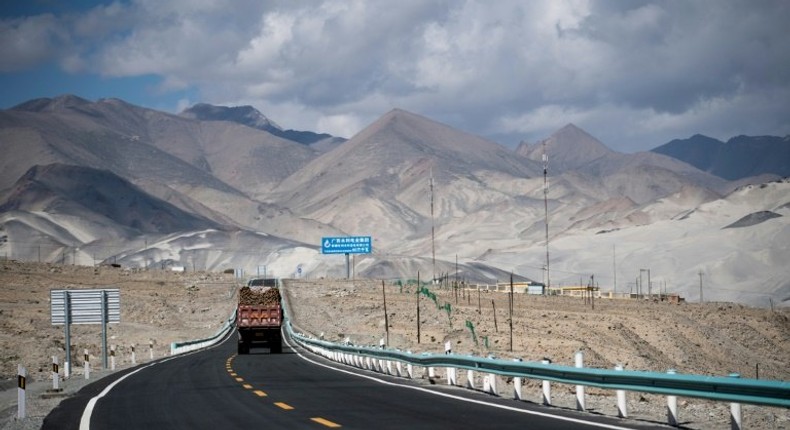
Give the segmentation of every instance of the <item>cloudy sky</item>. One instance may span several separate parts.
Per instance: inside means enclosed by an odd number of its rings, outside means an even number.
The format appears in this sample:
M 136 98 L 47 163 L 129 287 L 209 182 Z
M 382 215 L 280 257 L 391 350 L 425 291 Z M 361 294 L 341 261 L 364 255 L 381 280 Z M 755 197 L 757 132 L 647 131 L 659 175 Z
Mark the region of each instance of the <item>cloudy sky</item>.
M 569 122 L 585 129 L 613 149 L 624 152 L 647 150 L 671 140 L 699 133 L 724 140 L 736 135 L 790 135 L 790 2 L 782 0 L 616 1 L 333 0 L 313 1 L 209 0 L 147 0 L 103 1 L 7 0 L 0 7 L 0 109 L 35 98 L 72 94 L 93 100 L 114 96 L 134 104 L 175 113 L 199 101 L 223 105 L 251 104 L 284 128 L 326 132 L 348 138 L 394 107 L 404 109 L 513 147 L 522 140 L 537 142 Z

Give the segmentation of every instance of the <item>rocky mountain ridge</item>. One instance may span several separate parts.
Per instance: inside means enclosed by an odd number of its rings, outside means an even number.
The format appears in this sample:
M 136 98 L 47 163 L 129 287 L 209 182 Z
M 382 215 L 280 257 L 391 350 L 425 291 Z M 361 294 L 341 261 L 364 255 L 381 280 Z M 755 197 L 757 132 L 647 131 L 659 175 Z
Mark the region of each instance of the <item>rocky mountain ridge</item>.
M 92 102 L 72 96 L 30 101 L 0 114 L 0 143 L 8 157 L 0 162 L 0 205 L 9 208 L 26 193 L 26 187 L 13 185 L 35 165 L 63 164 L 105 171 L 151 195 L 160 205 L 161 214 L 169 213 L 168 204 L 207 223 L 180 231 L 144 231 L 125 224 L 114 234 L 112 224 L 73 223 L 75 218 L 93 219 L 75 206 L 63 203 L 61 212 L 53 211 L 42 197 L 29 197 L 31 207 L 45 208 L 46 223 L 41 222 L 40 210 L 7 210 L 0 213 L 2 248 L 16 258 L 31 259 L 42 242 L 53 249 L 51 256 L 69 251 L 85 259 L 93 246 L 93 260 L 112 260 L 135 266 L 164 262 L 177 265 L 203 264 L 204 268 L 241 267 L 250 272 L 264 265 L 285 277 L 300 273 L 310 276 L 346 276 L 342 259 L 320 254 L 320 237 L 336 235 L 372 235 L 374 254 L 355 256 L 354 268 L 356 276 L 413 277 L 419 270 L 429 277 L 457 271 L 469 280 L 494 281 L 513 273 L 545 283 L 545 219 L 550 223 L 550 248 L 566 240 L 607 242 L 614 237 L 630 246 L 620 254 L 644 267 L 651 265 L 650 236 L 662 238 L 665 225 L 727 196 L 742 183 L 722 179 L 664 155 L 653 153 L 623 154 L 612 151 L 578 127 L 569 125 L 537 145 L 523 145 L 517 152 L 401 109 L 390 111 L 349 140 L 324 153 L 236 120 L 199 120 L 138 107 L 113 98 Z M 596 279 L 615 284 L 600 274 L 613 266 L 578 251 L 555 250 L 553 285 L 577 283 L 580 273 L 598 272 Z M 788 230 L 783 184 L 765 203 L 756 198 L 751 211 L 775 210 L 779 216 L 756 225 L 774 259 L 786 252 L 776 243 Z M 695 259 L 672 260 L 665 269 L 679 271 L 720 264 L 697 251 Z M 787 286 L 773 282 L 760 289 L 759 302 L 771 296 L 780 302 Z M 547 206 L 545 214 L 542 152 L 545 147 L 549 158 Z M 86 175 L 74 175 L 84 189 L 101 188 Z M 245 108 L 236 113 L 262 123 L 264 117 Z M 777 280 L 782 267 L 769 266 L 766 276 Z M 744 238 L 732 233 L 736 251 Z M 694 286 L 683 284 L 677 290 L 689 294 Z M 101 198 L 119 205 L 112 196 L 103 194 Z M 52 233 L 56 231 L 76 230 L 70 235 Z M 592 267 L 575 259 L 596 261 Z

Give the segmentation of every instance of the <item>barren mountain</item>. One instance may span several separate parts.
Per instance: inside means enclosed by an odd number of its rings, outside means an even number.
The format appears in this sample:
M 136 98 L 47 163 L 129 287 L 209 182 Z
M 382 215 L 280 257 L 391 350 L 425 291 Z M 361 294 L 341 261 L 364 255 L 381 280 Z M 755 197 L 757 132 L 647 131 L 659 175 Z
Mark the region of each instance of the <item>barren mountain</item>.
M 326 152 L 330 149 L 347 140 L 324 133 L 319 134 L 309 131 L 302 131 L 290 129 L 284 129 L 251 106 L 240 106 L 234 107 L 216 106 L 204 103 L 199 103 L 179 113 L 182 117 L 206 121 L 230 121 L 265 131 L 281 138 L 307 145 L 320 152 Z
M 758 176 L 764 174 L 773 174 L 779 176 L 790 176 L 790 136 L 781 137 L 775 136 L 737 136 L 729 139 L 726 143 L 706 136 L 697 134 L 687 139 L 677 139 L 653 149 L 653 152 L 667 155 L 695 166 L 699 169 L 729 180 L 734 180 Z
M 751 189 L 748 205 L 732 205 L 732 190 L 740 183 L 723 180 L 675 159 L 655 153 L 618 154 L 579 128 L 568 125 L 538 145 L 523 145 L 520 156 L 497 144 L 400 109 L 388 112 L 350 140 L 322 154 L 302 144 L 283 139 L 259 128 L 276 127 L 255 109 L 211 107 L 212 115 L 187 118 L 130 105 L 120 100 L 89 101 L 71 96 L 35 100 L 0 113 L 0 143 L 5 157 L 0 160 L 0 202 L 5 205 L 0 218 L 0 251 L 12 257 L 34 259 L 43 247 L 43 260 L 69 257 L 84 264 L 109 259 L 133 266 L 174 264 L 203 269 L 242 268 L 248 272 L 265 267 L 281 276 L 347 276 L 344 257 L 320 255 L 320 237 L 349 234 L 374 236 L 373 254 L 352 257 L 352 270 L 355 275 L 391 278 L 461 272 L 467 279 L 495 281 L 513 274 L 536 280 L 546 280 L 546 219 L 549 224 L 552 286 L 577 284 L 592 276 L 606 288 L 619 288 L 649 267 L 676 291 L 693 296 L 699 271 L 726 298 L 767 306 L 769 300 L 786 300 L 784 265 L 774 263 L 790 256 L 780 240 L 788 235 L 787 213 L 790 191 L 784 183 Z M 11 188 L 32 166 L 56 163 L 101 170 L 102 174 L 66 174 L 60 184 Z M 162 229 L 144 222 L 168 204 L 167 215 L 182 212 L 208 223 L 180 226 L 171 217 L 161 221 Z M 130 210 L 124 196 L 136 186 L 140 201 L 157 203 L 145 210 Z M 549 162 L 545 212 L 542 157 L 544 146 Z M 97 185 L 94 177 L 117 176 Z M 123 179 L 129 187 L 111 188 Z M 727 284 L 740 289 L 725 293 Z M 721 229 L 735 223 L 740 228 Z
M 274 199 L 302 216 L 312 218 L 335 226 L 348 233 L 374 233 L 379 247 L 387 249 L 397 246 L 399 241 L 417 234 L 424 234 L 430 227 L 430 189 L 432 178 L 435 186 L 435 218 L 442 219 L 467 215 L 509 199 L 512 195 L 499 187 L 500 183 L 537 175 L 538 169 L 531 163 L 495 143 L 458 131 L 420 116 L 396 109 L 385 115 L 338 148 L 317 158 L 288 178 L 275 190 Z
M 73 96 L 64 96 L 53 99 L 41 99 L 22 104 L 0 114 L 0 124 L 4 132 L 4 145 L 11 145 L 16 151 L 18 161 L 38 160 L 41 155 L 50 156 L 47 162 L 60 162 L 108 169 L 125 178 L 164 177 L 168 183 L 174 182 L 211 187 L 228 191 L 234 188 L 254 197 L 280 181 L 315 156 L 316 152 L 307 147 L 260 130 L 227 121 L 198 121 L 135 106 L 117 99 L 103 99 L 93 103 Z M 2 167 L 9 167 L 8 175 L 19 177 L 30 165 L 9 163 Z M 167 161 L 175 157 L 183 162 Z M 34 145 L 29 144 L 32 137 Z
M 588 133 L 572 124 L 567 124 L 548 138 L 533 145 L 523 141 L 516 149 L 516 153 L 542 163 L 544 152 L 547 156 L 549 168 L 553 175 L 576 169 L 585 165 L 599 158 L 614 153 L 602 143 Z
M 20 180 L 7 200 L 0 207 L 0 212 L 18 211 L 39 212 L 46 213 L 52 217 L 72 217 L 87 222 L 91 221 L 103 224 L 114 224 L 119 228 L 128 228 L 132 234 L 151 233 L 170 233 L 181 231 L 220 227 L 217 224 L 180 210 L 166 202 L 154 198 L 128 182 L 110 172 L 83 167 L 54 164 L 46 166 L 34 166 Z

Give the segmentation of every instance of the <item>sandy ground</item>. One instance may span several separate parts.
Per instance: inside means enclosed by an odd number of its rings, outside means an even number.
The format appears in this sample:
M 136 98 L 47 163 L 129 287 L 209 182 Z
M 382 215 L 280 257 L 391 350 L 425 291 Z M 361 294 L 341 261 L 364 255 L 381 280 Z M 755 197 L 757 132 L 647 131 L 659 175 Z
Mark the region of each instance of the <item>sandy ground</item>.
M 390 347 L 416 351 L 444 352 L 445 342 L 451 343 L 454 352 L 538 361 L 546 357 L 559 364 L 572 365 L 576 351 L 584 351 L 585 366 L 607 368 L 622 363 L 627 369 L 661 371 L 673 368 L 679 372 L 712 375 L 739 373 L 743 376 L 790 381 L 790 309 L 756 309 L 728 303 L 683 304 L 622 300 L 595 300 L 594 304 L 579 298 L 514 295 L 512 351 L 509 318 L 509 296 L 504 293 L 465 291 L 431 288 L 437 302 L 423 295 L 420 299 L 420 339 L 417 343 L 416 286 L 387 283 L 385 287 Z M 68 266 L 0 261 L 0 420 L 0 429 L 35 429 L 58 402 L 84 385 L 82 351 L 89 348 L 92 363 L 101 364 L 101 326 L 71 326 L 74 375 L 62 383 L 66 390 L 56 397 L 48 394 L 52 354 L 64 358 L 64 327 L 50 324 L 50 289 L 75 288 L 120 288 L 122 309 L 121 322 L 108 327 L 108 344 L 117 345 L 117 368 L 131 365 L 131 345 L 136 345 L 137 363 L 149 360 L 150 341 L 156 358 L 168 354 L 171 342 L 210 336 L 217 332 L 235 306 L 234 292 L 239 285 L 232 275 L 216 273 L 131 272 L 120 268 Z M 381 281 L 289 281 L 285 283 L 296 328 L 337 342 L 349 337 L 353 343 L 377 345 L 387 334 Z M 692 399 L 678 399 L 680 420 L 686 428 L 729 428 L 728 404 Z M 743 405 L 744 429 L 790 429 L 790 410 Z M 639 420 L 665 422 L 666 398 L 629 392 L 629 417 Z M 29 371 L 28 420 L 16 420 L 16 365 L 23 364 Z M 594 413 L 616 416 L 615 394 L 604 390 L 588 389 L 587 407 Z M 554 406 L 572 408 L 574 404 L 574 387 L 553 384 Z M 527 401 L 540 402 L 540 382 L 527 380 L 523 392 Z M 509 396 L 512 389 L 504 379 L 500 385 L 501 394 Z M 474 327 L 476 343 L 467 322 Z

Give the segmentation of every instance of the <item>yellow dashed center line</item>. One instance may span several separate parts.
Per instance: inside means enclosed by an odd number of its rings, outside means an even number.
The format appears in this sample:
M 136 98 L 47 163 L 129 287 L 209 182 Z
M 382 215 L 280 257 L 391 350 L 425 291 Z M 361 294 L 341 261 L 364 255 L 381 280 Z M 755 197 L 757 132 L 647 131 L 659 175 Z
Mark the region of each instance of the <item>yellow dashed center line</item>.
M 341 425 L 325 419 L 323 418 L 317 417 L 313 417 L 315 418 L 311 418 L 311 420 L 318 423 L 330 428 L 339 428 L 342 426 Z
M 342 427 L 341 425 L 321 417 L 314 417 L 310 420 L 329 428 L 338 428 Z M 238 376 L 231 366 L 231 360 L 236 357 L 233 356 L 227 360 L 226 369 L 231 377 L 234 377 L 235 381 L 239 382 L 244 382 L 244 379 Z M 247 383 L 243 383 L 242 387 L 248 390 L 252 390 L 258 397 L 268 397 L 267 393 L 261 390 L 254 390 L 252 385 Z M 286 411 L 296 409 L 292 406 L 283 402 L 274 402 L 274 405 Z

